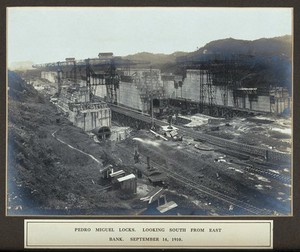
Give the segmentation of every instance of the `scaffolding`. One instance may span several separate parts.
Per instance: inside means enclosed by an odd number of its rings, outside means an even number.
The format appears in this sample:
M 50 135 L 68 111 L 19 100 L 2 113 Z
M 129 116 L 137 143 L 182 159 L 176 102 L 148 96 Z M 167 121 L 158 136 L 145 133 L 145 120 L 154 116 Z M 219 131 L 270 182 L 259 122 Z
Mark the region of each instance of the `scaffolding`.
M 58 92 L 60 95 L 62 84 L 65 79 L 72 80 L 75 87 L 78 83 L 78 77 L 80 76 L 82 81 L 86 81 L 86 86 L 88 89 L 90 99 L 95 95 L 97 86 L 100 85 L 105 85 L 107 93 L 107 102 L 117 104 L 117 89 L 119 88 L 120 78 L 120 72 L 116 67 L 123 67 L 126 71 L 130 73 L 130 65 L 147 65 L 150 63 L 146 61 L 130 60 L 123 59 L 120 57 L 116 57 L 112 56 L 112 53 L 100 53 L 100 58 L 90 58 L 82 60 L 75 60 L 75 58 L 67 58 L 66 61 L 33 65 L 34 68 L 44 69 L 57 71 L 58 87 Z
M 230 90 L 237 88 L 239 83 L 237 75 L 237 69 L 239 66 L 238 60 L 234 57 L 229 59 L 224 57 L 225 58 L 220 58 L 210 59 L 200 62 L 195 62 L 191 65 L 187 65 L 185 69 L 197 69 L 199 72 L 199 84 L 200 90 L 199 99 L 199 103 L 198 112 L 206 114 L 213 116 L 220 116 L 220 111 L 217 107 L 217 98 L 216 100 L 217 88 L 220 93 L 220 97 L 218 96 L 222 103 L 222 106 L 227 107 L 236 103 L 235 97 L 233 97 L 234 101 L 230 101 L 228 94 Z M 224 114 L 222 111 L 222 115 Z
M 199 101 L 199 109 L 198 109 L 200 113 L 211 114 L 213 114 L 214 108 L 216 104 L 216 92 L 213 79 L 213 73 L 211 67 L 211 63 L 209 62 L 202 62 L 196 66 L 196 69 L 199 70 L 199 84 L 200 88 Z

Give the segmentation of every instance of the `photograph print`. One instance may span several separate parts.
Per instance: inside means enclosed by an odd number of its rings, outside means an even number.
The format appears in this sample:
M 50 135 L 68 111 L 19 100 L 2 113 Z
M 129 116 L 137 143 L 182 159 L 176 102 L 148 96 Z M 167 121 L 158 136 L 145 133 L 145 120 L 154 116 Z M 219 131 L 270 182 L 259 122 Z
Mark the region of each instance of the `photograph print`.
M 7 159 L 6 216 L 39 216 L 43 215 L 84 216 L 246 216 L 293 216 L 292 118 L 293 102 L 293 8 L 269 8 L 134 7 L 7 7 Z

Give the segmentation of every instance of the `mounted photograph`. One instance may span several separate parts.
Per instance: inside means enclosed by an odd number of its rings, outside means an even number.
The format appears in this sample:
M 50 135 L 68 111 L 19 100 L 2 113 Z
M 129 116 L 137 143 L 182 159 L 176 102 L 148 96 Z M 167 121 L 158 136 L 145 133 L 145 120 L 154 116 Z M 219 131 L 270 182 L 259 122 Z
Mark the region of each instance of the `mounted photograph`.
M 207 217 L 262 216 L 293 216 L 293 166 L 292 162 L 293 134 L 293 8 L 264 7 L 240 8 L 217 7 L 7 7 L 7 105 L 6 216 L 117 216 L 139 217 L 152 216 L 203 216 Z

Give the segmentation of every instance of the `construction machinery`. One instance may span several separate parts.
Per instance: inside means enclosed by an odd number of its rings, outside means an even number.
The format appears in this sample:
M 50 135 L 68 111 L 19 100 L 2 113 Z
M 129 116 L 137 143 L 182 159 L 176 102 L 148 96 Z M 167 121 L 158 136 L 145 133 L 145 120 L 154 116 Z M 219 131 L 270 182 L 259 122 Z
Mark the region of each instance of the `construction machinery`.
M 59 96 L 64 81 L 69 81 L 75 87 L 85 82 L 87 88 L 89 93 L 90 99 L 95 95 L 97 86 L 104 85 L 106 86 L 107 98 L 107 102 L 115 104 L 117 103 L 117 89 L 118 89 L 122 73 L 122 69 L 130 69 L 131 66 L 141 66 L 148 65 L 150 62 L 142 61 L 137 61 L 129 60 L 114 56 L 112 53 L 99 53 L 98 58 L 90 58 L 82 60 L 75 60 L 75 58 L 66 58 L 65 61 L 50 63 L 40 64 L 36 64 L 31 67 L 45 71 L 53 71 L 57 72 L 58 94 Z

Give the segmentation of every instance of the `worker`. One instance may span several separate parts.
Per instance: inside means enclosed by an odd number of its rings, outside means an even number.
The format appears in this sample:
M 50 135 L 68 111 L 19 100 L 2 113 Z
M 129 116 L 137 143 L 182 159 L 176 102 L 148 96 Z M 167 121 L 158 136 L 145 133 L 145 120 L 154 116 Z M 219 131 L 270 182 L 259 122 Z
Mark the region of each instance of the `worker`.
M 137 150 L 135 150 L 134 159 L 135 163 L 139 163 L 140 159 L 139 161 L 140 156 Z

